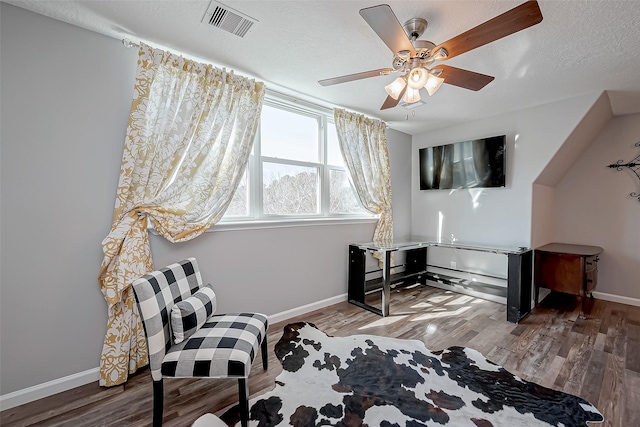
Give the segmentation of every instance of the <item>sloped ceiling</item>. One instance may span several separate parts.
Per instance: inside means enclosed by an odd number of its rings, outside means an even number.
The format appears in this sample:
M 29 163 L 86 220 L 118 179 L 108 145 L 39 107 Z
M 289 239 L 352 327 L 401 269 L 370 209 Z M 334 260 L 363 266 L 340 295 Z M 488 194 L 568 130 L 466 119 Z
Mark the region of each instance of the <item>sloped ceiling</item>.
M 33 1 L 2 0 L 8 3 L 118 39 L 127 38 L 170 49 L 232 69 L 239 73 L 264 81 L 274 90 L 328 107 L 339 106 L 385 120 L 391 127 L 410 134 L 414 134 L 585 94 L 610 90 L 623 95 L 611 99 L 622 99 L 620 106 L 612 106 L 615 113 L 622 114 L 640 108 L 636 105 L 640 91 L 640 2 L 604 0 L 539 0 L 544 19 L 540 24 L 446 61 L 448 65 L 495 76 L 495 80 L 478 93 L 446 84 L 422 106 L 410 111 L 400 107 L 384 111 L 378 110 L 386 97 L 383 86 L 393 80 L 396 76 L 384 76 L 327 87 L 320 86 L 317 80 L 391 66 L 392 54 L 358 13 L 361 8 L 377 5 L 378 1 L 246 1 L 222 0 L 223 4 L 258 20 L 258 24 L 247 37 L 242 38 L 201 23 L 210 0 L 118 1 Z M 441 43 L 522 3 L 522 1 L 493 0 L 481 1 L 392 1 L 387 1 L 401 23 L 416 16 L 427 19 L 429 26 L 421 38 Z

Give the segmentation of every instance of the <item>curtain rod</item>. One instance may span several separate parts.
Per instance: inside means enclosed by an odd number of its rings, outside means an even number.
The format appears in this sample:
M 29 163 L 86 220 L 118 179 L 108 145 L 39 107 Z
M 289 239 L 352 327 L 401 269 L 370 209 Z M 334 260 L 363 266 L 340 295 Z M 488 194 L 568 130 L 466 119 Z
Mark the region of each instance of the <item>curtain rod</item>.
M 293 95 L 289 95 L 269 88 L 267 86 L 266 91 L 267 93 L 273 96 L 288 98 L 290 100 L 295 103 L 305 104 L 311 107 L 331 113 L 333 116 L 333 108 L 328 107 L 309 101 L 300 98 Z M 127 48 L 140 47 L 140 44 L 132 41 L 130 39 L 124 38 L 121 43 Z M 385 123 L 385 128 L 390 126 L 386 123 Z
M 303 103 L 315 108 L 329 112 L 333 115 L 333 109 L 313 102 L 302 99 L 293 95 L 289 95 L 272 89 L 267 87 L 266 90 L 267 93 L 273 96 L 282 97 L 286 98 L 295 103 Z M 132 41 L 130 39 L 124 38 L 121 43 L 127 48 L 140 47 L 140 44 Z
M 132 41 L 129 39 L 125 38 L 121 40 L 123 45 L 127 48 L 138 47 L 140 47 L 140 44 Z

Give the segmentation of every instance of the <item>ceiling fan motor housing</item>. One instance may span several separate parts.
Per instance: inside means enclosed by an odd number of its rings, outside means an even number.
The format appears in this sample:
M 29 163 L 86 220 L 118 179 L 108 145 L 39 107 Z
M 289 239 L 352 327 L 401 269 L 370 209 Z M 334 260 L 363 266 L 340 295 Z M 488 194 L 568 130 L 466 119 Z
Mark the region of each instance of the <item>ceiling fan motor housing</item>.
M 423 34 L 427 27 L 428 23 L 425 19 L 421 18 L 411 18 L 404 23 L 403 28 L 410 40 L 415 40 L 419 38 Z
M 437 46 L 433 42 L 425 40 L 414 40 L 413 43 L 416 53 L 415 57 L 422 59 L 426 59 L 430 57 L 432 50 Z

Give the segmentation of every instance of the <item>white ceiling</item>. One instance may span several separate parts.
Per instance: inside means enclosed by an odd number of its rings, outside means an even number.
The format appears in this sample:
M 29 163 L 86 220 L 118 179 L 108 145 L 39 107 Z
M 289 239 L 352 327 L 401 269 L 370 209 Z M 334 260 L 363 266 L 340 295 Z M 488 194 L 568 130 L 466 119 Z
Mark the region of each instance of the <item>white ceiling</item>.
M 359 9 L 376 5 L 383 1 L 390 5 L 401 23 L 413 17 L 426 18 L 430 24 L 421 38 L 439 44 L 520 4 L 524 1 L 498 0 L 477 1 L 431 0 L 409 1 L 382 0 L 322 1 L 221 0 L 223 4 L 260 21 L 244 39 L 201 22 L 210 0 L 116 1 L 69 1 L 1 0 L 8 3 L 109 36 L 141 41 L 201 59 L 263 81 L 274 90 L 328 107 L 338 106 L 384 120 L 393 128 L 413 134 L 585 94 L 607 90 L 616 91 L 625 102 L 614 109 L 619 113 L 640 112 L 636 95 L 640 94 L 640 0 L 538 0 L 544 19 L 540 24 L 446 61 L 448 65 L 495 76 L 495 80 L 478 93 L 446 84 L 422 106 L 410 111 L 399 106 L 385 111 L 378 110 L 387 96 L 383 87 L 397 76 L 383 76 L 326 87 L 319 86 L 318 80 L 391 66 L 392 54 L 358 13 Z

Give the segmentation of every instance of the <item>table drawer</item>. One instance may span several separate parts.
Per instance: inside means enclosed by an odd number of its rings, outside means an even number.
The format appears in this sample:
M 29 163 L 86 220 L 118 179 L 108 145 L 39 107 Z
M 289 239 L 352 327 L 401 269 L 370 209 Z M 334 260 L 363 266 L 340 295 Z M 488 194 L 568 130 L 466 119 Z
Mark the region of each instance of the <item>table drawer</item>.
M 595 256 L 590 256 L 585 258 L 585 272 L 594 271 L 592 270 L 597 270 L 597 269 L 599 258 L 597 255 L 593 255 Z
M 597 284 L 597 268 L 586 273 L 585 282 L 586 280 L 585 286 L 586 292 L 589 293 L 594 290 Z

